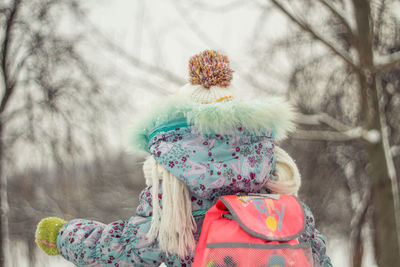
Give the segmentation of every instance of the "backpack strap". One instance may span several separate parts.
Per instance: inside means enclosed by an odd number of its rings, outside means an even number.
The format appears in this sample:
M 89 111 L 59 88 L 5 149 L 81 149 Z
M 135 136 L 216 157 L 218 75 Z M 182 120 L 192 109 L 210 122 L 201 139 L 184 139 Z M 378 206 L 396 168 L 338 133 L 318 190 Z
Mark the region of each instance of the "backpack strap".
M 305 230 L 305 214 L 301 205 L 295 196 L 288 195 L 260 194 L 259 195 L 241 196 L 234 195 L 224 196 L 220 198 L 219 207 L 223 209 L 224 206 L 244 231 L 253 236 L 269 241 L 289 241 L 298 238 Z

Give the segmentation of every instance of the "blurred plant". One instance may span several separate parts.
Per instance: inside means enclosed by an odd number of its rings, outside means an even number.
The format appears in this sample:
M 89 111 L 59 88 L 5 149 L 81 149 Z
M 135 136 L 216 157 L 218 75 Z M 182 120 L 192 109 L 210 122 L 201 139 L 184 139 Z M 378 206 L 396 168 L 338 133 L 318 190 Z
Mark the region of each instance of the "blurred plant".
M 369 220 L 368 213 L 372 214 L 375 256 L 379 266 L 400 266 L 400 221 L 399 186 L 397 180 L 395 158 L 398 154 L 400 127 L 398 111 L 400 107 L 399 75 L 400 71 L 400 21 L 394 10 L 396 1 L 338 0 L 333 1 L 319 0 L 306 0 L 298 1 L 273 0 L 264 2 L 265 8 L 276 7 L 296 28 L 290 34 L 273 42 L 266 48 L 262 33 L 257 34 L 253 52 L 257 59 L 257 71 L 271 70 L 270 62 L 274 62 L 274 58 L 286 54 L 291 66 L 290 74 L 286 77 L 289 81 L 289 96 L 304 114 L 298 119 L 302 126 L 292 138 L 310 140 L 310 153 L 328 153 L 320 158 L 326 157 L 342 169 L 350 196 L 350 205 L 352 217 L 350 228 L 353 266 L 361 266 L 363 255 L 362 231 Z M 312 181 L 318 184 L 313 190 L 324 190 L 327 181 L 320 176 Z M 328 148 L 321 149 L 314 145 L 317 140 L 327 142 Z M 332 184 L 331 191 L 338 189 Z
M 70 180 L 67 173 L 66 162 L 70 165 L 76 161 L 91 157 L 100 149 L 99 141 L 101 140 L 100 122 L 104 121 L 107 112 L 115 109 L 112 98 L 103 91 L 97 75 L 90 69 L 78 48 L 82 38 L 79 20 L 86 15 L 78 0 L 11 0 L 0 3 L 0 57 L 0 75 L 1 79 L 0 90 L 0 164 L 2 219 L 0 230 L 0 266 L 4 266 L 3 241 L 8 230 L 7 219 L 6 175 L 12 176 L 19 167 L 27 168 L 40 165 L 57 169 L 58 184 L 64 198 L 61 209 L 64 214 L 70 213 L 69 200 Z M 73 32 L 63 28 L 63 23 L 66 18 L 75 20 L 75 28 Z

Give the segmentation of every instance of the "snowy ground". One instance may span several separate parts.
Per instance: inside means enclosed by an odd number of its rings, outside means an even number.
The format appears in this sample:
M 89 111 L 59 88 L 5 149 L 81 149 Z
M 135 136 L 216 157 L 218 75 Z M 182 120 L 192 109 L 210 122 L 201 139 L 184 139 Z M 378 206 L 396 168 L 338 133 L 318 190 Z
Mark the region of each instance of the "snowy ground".
M 348 246 L 345 241 L 336 239 L 329 239 L 328 253 L 332 260 L 333 266 L 349 267 L 348 260 L 349 250 Z M 6 258 L 7 263 L 6 266 L 11 267 L 30 267 L 30 266 L 27 260 L 26 246 L 21 242 L 14 242 L 11 244 L 10 253 L 11 257 Z M 40 251 L 38 251 L 37 256 L 37 266 L 44 267 L 73 267 L 74 265 L 64 260 L 60 257 L 49 257 Z M 363 267 L 377 267 L 371 259 L 370 255 L 370 251 L 367 250 L 368 255 L 366 260 L 363 265 Z

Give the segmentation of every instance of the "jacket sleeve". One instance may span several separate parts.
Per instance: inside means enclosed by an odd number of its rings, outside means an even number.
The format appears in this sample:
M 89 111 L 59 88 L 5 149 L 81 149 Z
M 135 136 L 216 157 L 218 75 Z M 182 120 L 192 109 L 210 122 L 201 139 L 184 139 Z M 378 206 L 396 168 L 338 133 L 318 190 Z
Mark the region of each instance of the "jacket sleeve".
M 301 202 L 305 215 L 305 225 L 306 223 L 305 231 L 299 239 L 300 242 L 306 242 L 310 243 L 314 262 L 314 266 L 328 267 L 332 267 L 331 261 L 329 257 L 326 253 L 326 246 L 325 237 L 316 229 L 314 217 L 311 211 L 308 206 Z
M 140 216 L 135 216 L 126 221 L 119 220 L 110 224 L 105 224 L 90 220 L 78 219 L 70 221 L 60 229 L 57 239 L 57 246 L 60 253 L 64 258 L 78 266 L 114 266 L 118 267 L 143 266 L 159 266 L 163 261 L 169 266 L 182 266 L 183 261 L 172 255 L 167 256 L 164 252 L 159 249 L 157 242 L 150 242 L 147 238 L 151 220 Z

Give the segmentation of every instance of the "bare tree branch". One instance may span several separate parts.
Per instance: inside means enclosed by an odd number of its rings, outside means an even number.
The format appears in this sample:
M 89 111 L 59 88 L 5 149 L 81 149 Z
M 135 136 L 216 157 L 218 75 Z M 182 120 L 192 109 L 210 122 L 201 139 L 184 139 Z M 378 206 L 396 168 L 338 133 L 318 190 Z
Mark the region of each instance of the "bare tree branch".
M 362 234 L 363 227 L 367 219 L 367 212 L 370 206 L 372 201 L 370 189 L 364 193 L 361 203 L 358 206 L 353 212 L 353 216 L 350 225 L 351 231 L 350 235 L 350 239 L 352 259 L 352 266 L 356 267 L 360 267 L 361 265 L 364 252 L 364 244 Z
M 333 5 L 331 1 L 328 2 L 327 0 L 318 0 L 319 2 L 329 9 L 334 16 L 339 19 L 341 23 L 345 26 L 346 29 L 348 34 L 350 34 L 351 38 L 351 41 L 354 41 L 354 33 L 350 25 L 342 11 L 341 11 Z
M 303 130 L 297 129 L 294 134 L 291 135 L 292 138 L 297 139 L 310 140 L 333 141 L 346 141 L 362 139 L 372 144 L 377 144 L 380 140 L 380 135 L 378 131 L 374 130 L 370 130 L 368 131 L 360 127 L 352 129 L 342 132 L 333 131 L 315 130 Z
M 381 125 L 382 136 L 382 140 L 388 175 L 391 181 L 392 186 L 391 186 L 393 197 L 394 210 L 396 225 L 396 233 L 398 237 L 400 243 L 400 204 L 399 189 L 398 180 L 392 154 L 391 151 L 389 137 L 389 128 L 385 114 L 384 106 L 385 98 L 383 92 L 382 84 L 380 79 L 376 78 L 376 92 L 378 99 L 378 108 L 379 108 L 378 112 L 379 118 Z
M 0 14 L 2 15 L 6 13 L 9 9 L 10 8 L 4 7 L 0 7 Z
M 370 190 L 366 190 L 361 200 L 361 201 L 357 207 L 355 207 L 354 214 L 351 221 L 350 227 L 353 229 L 358 227 L 359 228 L 361 227 L 363 223 L 362 223 L 365 218 L 366 213 L 371 201 L 371 194 Z
M 350 201 L 352 213 L 353 215 L 350 224 L 350 245 L 352 262 L 354 267 L 361 267 L 363 252 L 363 242 L 361 234 L 367 218 L 367 211 L 371 204 L 371 186 L 367 179 L 363 187 L 361 184 L 357 182 L 357 178 L 359 178 L 361 174 L 359 169 L 357 169 L 357 164 L 355 159 L 351 159 L 351 153 L 342 153 L 347 151 L 343 148 L 339 150 L 336 150 L 335 157 L 337 162 L 343 170 L 343 174 L 346 180 L 350 195 Z M 358 168 L 362 168 L 360 165 Z
M 314 38 L 322 43 L 330 50 L 336 55 L 343 59 L 347 65 L 349 65 L 354 71 L 359 72 L 359 68 L 347 54 L 339 48 L 336 47 L 330 42 L 323 37 L 310 27 L 307 23 L 296 17 L 290 12 L 280 3 L 276 0 L 271 0 L 274 5 L 285 14 L 291 20 L 301 28 L 305 31 L 309 33 Z
M 376 37 L 374 37 L 378 39 L 379 40 L 381 38 L 383 21 L 384 21 L 384 17 L 386 6 L 386 2 L 385 0 L 381 0 L 380 3 L 380 7 L 379 5 L 378 11 L 377 20 L 374 26 L 376 30 Z
M 218 12 L 216 13 L 228 12 L 240 7 L 244 5 L 246 3 L 241 0 L 235 0 L 231 2 L 226 4 L 211 6 L 208 5 L 203 3 L 203 1 L 191 1 L 191 5 L 196 7 L 196 9 L 199 9 L 210 12 Z
M 400 68 L 400 52 L 398 52 L 385 56 L 375 57 L 374 72 L 376 73 L 380 73 Z
M 380 133 L 376 130 L 366 130 L 361 127 L 357 127 L 353 128 L 344 124 L 340 121 L 336 119 L 325 113 L 320 113 L 311 115 L 299 114 L 297 117 L 297 123 L 305 125 L 320 125 L 320 123 L 324 123 L 334 129 L 336 131 L 312 130 L 297 130 L 293 136 L 293 138 L 313 140 L 340 141 L 346 141 L 350 140 L 361 139 L 373 144 L 380 142 Z
M 3 125 L 7 124 L 8 122 L 22 114 L 23 114 L 28 111 L 32 107 L 25 105 L 14 110 L 8 114 L 1 114 L 0 117 L 0 124 Z M 37 107 L 37 106 L 41 106 L 45 104 L 45 101 L 41 100 L 31 104 L 33 105 Z
M 348 126 L 344 124 L 340 121 L 325 113 L 321 113 L 317 114 L 310 115 L 302 114 L 298 114 L 297 118 L 297 122 L 300 124 L 313 125 L 318 125 L 321 123 L 323 123 L 327 125 L 336 130 L 341 132 L 350 130 L 352 127 Z
M 95 33 L 95 37 L 111 51 L 115 53 L 125 59 L 133 65 L 147 72 L 152 75 L 158 76 L 180 86 L 184 84 L 185 80 L 173 73 L 166 69 L 146 63 L 137 58 L 126 51 L 121 47 L 112 41 L 101 32 L 98 28 L 88 21 L 87 20 L 87 24 L 91 27 L 91 31 Z
M 11 78 L 13 84 L 14 84 L 15 87 L 19 80 L 19 76 L 26 63 L 31 56 L 33 54 L 29 53 L 23 56 L 23 57 L 18 63 L 13 72 L 13 74 Z
M 8 18 L 7 18 L 5 30 L 5 34 L 3 42 L 1 46 L 1 67 L 3 75 L 4 89 L 4 93 L 1 100 L 0 105 L 0 113 L 2 113 L 5 109 L 9 99 L 14 91 L 14 86 L 13 82 L 9 78 L 10 76 L 9 71 L 8 54 L 11 42 L 12 33 L 11 33 L 19 8 L 21 1 L 19 0 L 15 0 L 12 7 Z
M 183 6 L 182 5 L 180 1 L 175 1 L 173 5 L 180 15 L 185 21 L 188 26 L 201 40 L 205 42 L 205 44 L 213 47 L 217 49 L 220 49 L 220 45 L 219 45 L 206 34 L 199 26 L 189 15 L 189 13 L 187 9 Z

